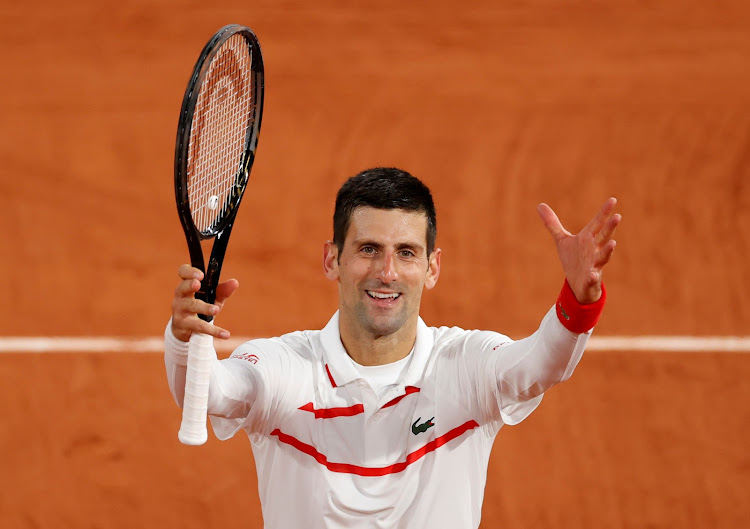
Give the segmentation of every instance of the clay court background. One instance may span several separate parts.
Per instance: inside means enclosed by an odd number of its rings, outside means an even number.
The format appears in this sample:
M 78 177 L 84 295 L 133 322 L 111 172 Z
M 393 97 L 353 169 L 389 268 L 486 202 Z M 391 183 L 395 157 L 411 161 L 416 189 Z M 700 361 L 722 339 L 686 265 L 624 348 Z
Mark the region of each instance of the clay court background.
M 423 299 L 423 316 L 429 324 L 495 329 L 517 338 L 532 332 L 558 292 L 562 277 L 551 240 L 536 216 L 535 204 L 546 200 L 571 230 L 579 230 L 608 196 L 618 196 L 624 220 L 605 280 L 611 297 L 596 336 L 750 336 L 750 9 L 743 0 L 629 1 L 310 2 L 82 1 L 74 3 L 2 1 L 0 35 L 5 60 L 0 88 L 0 217 L 3 227 L 1 336 L 159 337 L 165 327 L 177 266 L 187 258 L 172 191 L 173 143 L 183 90 L 196 56 L 211 33 L 228 22 L 250 25 L 260 37 L 266 63 L 266 104 L 257 160 L 229 250 L 223 277 L 236 276 L 242 285 L 220 320 L 238 336 L 264 336 L 323 325 L 337 305 L 335 289 L 320 273 L 321 244 L 330 234 L 333 194 L 344 179 L 369 165 L 397 165 L 422 178 L 433 188 L 438 207 L 438 244 L 444 249 L 441 283 Z M 750 355 L 724 352 L 603 351 L 587 353 L 571 381 L 550 391 L 540 409 L 520 426 L 503 428 L 494 447 L 484 507 L 482 528 L 750 528 Z M 158 352 L 0 354 L 0 528 L 262 528 L 251 452 L 246 437 L 189 449 L 175 439 L 180 416 L 169 395 Z

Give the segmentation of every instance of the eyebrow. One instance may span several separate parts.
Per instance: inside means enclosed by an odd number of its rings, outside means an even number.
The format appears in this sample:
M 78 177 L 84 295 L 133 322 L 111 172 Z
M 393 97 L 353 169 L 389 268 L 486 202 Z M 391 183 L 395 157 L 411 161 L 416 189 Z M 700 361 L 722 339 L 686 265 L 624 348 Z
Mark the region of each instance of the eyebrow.
M 409 249 L 409 250 L 425 252 L 426 248 L 425 246 L 417 243 L 407 241 L 399 243 L 395 246 L 396 250 L 400 250 Z M 352 244 L 356 247 L 371 246 L 378 249 L 382 249 L 385 245 L 382 243 L 369 239 L 352 240 Z

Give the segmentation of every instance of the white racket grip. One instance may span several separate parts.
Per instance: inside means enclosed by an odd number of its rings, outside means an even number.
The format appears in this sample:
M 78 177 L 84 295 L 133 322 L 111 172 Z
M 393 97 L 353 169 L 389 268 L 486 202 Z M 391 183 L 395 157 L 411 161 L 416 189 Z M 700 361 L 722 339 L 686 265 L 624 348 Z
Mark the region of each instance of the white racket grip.
M 203 445 L 207 440 L 207 409 L 211 370 L 211 362 L 214 355 L 213 339 L 211 335 L 193 332 L 189 341 L 182 420 L 178 436 L 179 441 L 187 445 Z

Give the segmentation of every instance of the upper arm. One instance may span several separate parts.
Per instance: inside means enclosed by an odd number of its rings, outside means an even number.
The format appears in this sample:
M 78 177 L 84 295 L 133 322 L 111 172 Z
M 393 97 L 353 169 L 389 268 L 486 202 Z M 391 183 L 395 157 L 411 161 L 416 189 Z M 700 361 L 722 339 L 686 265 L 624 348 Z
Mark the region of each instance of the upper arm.
M 215 432 L 219 438 L 228 438 L 242 427 L 249 432 L 266 432 L 270 423 L 270 418 L 278 415 L 284 406 L 284 397 L 287 393 L 287 386 L 293 378 L 292 373 L 298 368 L 299 360 L 298 355 L 278 339 L 261 339 L 247 342 L 236 349 L 229 358 L 217 362 L 215 371 L 217 377 L 216 392 L 216 403 L 210 399 L 209 407 Z M 211 407 L 212 402 L 218 406 Z
M 503 414 L 514 423 L 524 419 L 540 402 L 544 392 L 556 384 L 569 378 L 580 360 L 590 333 L 579 334 L 568 330 L 560 323 L 553 307 L 546 314 L 537 330 L 531 336 L 507 344 L 501 347 L 494 361 L 494 377 L 497 384 L 498 400 Z
M 208 414 L 226 418 L 242 418 L 248 415 L 257 398 L 258 389 L 262 382 L 257 375 L 240 360 L 231 357 L 226 359 L 213 361 L 211 373 L 211 381 L 209 389 Z
M 544 392 L 553 385 L 569 378 L 581 357 L 589 334 L 577 334 L 567 330 L 559 323 L 553 307 L 544 317 L 538 330 L 527 338 L 515 341 L 501 334 L 487 331 L 471 331 L 466 334 L 462 347 L 466 371 L 476 385 L 475 391 L 483 418 L 498 419 L 507 424 L 516 424 L 529 415 L 540 403 Z

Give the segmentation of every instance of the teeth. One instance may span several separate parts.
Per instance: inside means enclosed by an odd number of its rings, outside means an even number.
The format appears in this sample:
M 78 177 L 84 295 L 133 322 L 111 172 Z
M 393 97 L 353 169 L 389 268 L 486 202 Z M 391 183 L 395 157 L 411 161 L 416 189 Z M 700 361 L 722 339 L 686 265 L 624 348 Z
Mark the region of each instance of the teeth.
M 379 299 L 396 299 L 400 294 L 396 293 L 392 293 L 386 294 L 377 292 L 367 291 L 368 295 L 374 298 Z

